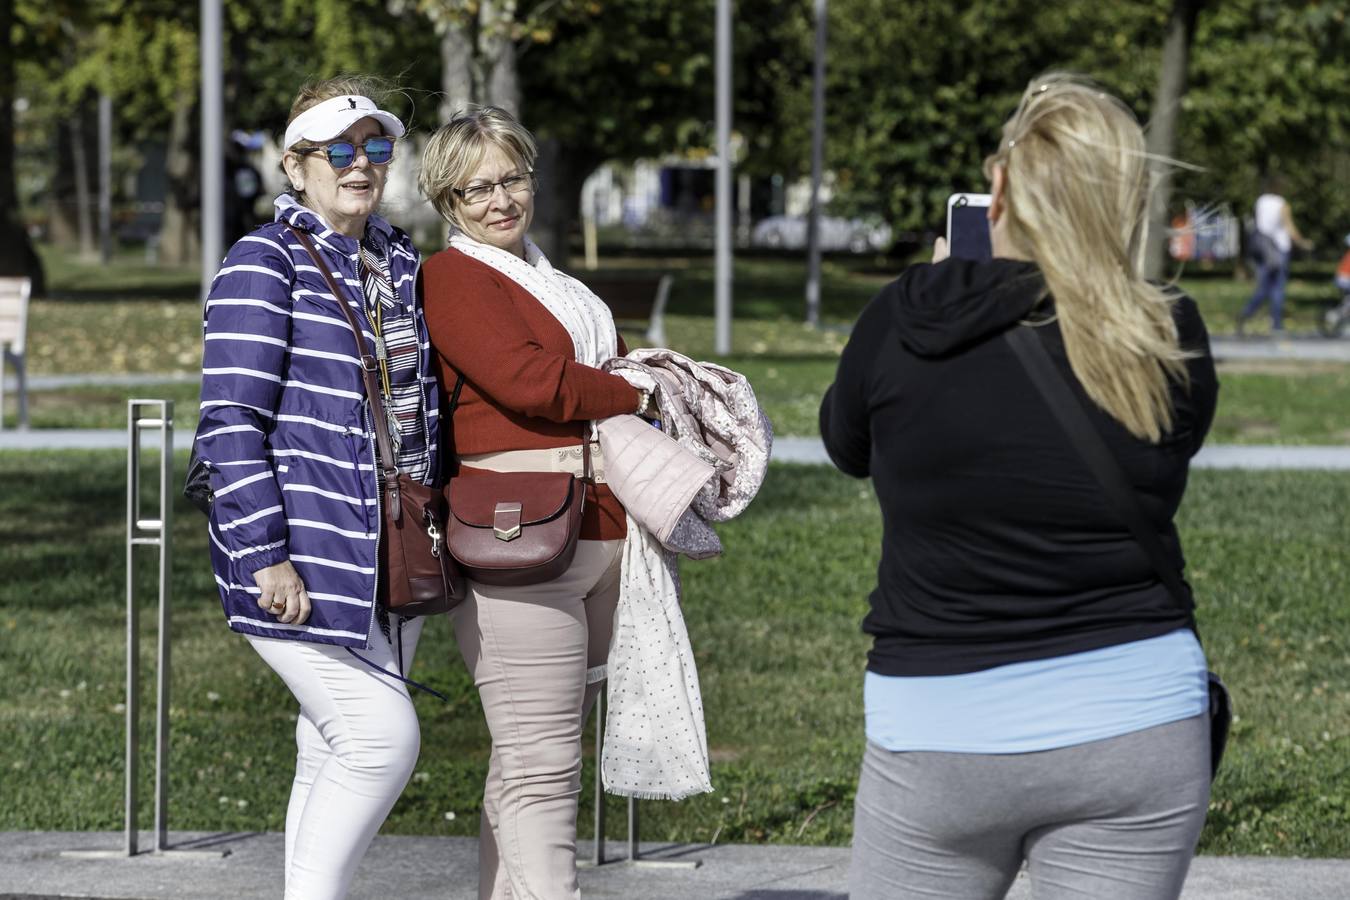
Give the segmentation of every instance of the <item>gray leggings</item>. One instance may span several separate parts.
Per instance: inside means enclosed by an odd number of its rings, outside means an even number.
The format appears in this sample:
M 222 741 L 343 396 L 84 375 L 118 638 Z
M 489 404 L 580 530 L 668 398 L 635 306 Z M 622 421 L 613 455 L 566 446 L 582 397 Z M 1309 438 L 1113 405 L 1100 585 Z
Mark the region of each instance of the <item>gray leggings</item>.
M 1210 787 L 1208 717 L 1200 716 L 1107 739 L 1050 751 L 1002 755 L 889 751 L 868 742 L 856 798 L 850 882 L 850 900 L 905 900 L 924 897 L 951 900 L 994 900 L 1004 897 L 1025 859 L 1035 900 L 1068 900 L 1170 900 L 1179 896 L 1206 814 Z

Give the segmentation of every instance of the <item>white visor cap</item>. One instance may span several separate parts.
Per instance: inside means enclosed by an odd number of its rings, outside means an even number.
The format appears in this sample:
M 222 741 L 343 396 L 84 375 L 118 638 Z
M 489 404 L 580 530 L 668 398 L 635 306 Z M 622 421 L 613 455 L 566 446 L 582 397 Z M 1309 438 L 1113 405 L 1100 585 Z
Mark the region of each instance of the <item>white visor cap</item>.
M 294 119 L 286 129 L 283 148 L 290 149 L 302 140 L 323 141 L 337 137 L 362 118 L 370 117 L 380 123 L 386 135 L 397 138 L 405 133 L 404 126 L 397 116 L 379 108 L 371 99 L 360 95 L 344 95 L 325 100 L 306 110 Z

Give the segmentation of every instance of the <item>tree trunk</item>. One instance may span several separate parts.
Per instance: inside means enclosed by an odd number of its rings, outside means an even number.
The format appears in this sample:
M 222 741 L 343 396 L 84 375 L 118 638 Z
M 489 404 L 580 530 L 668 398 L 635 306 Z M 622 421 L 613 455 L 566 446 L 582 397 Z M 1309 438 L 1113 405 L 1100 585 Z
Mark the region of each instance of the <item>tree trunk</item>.
M 540 174 L 531 239 L 560 267 L 567 267 L 573 231 L 581 217 L 582 186 L 603 160 L 601 154 L 565 147 L 552 137 L 540 140 L 540 158 L 536 166 Z
M 75 162 L 74 137 L 69 121 L 56 122 L 54 144 L 54 169 L 47 199 L 48 217 L 47 240 L 55 246 L 66 248 L 78 246 L 79 230 L 76 218 L 77 196 L 75 181 Z
M 69 122 L 71 138 L 72 157 L 74 169 L 76 216 L 79 244 L 79 252 L 82 259 L 91 261 L 97 258 L 97 249 L 95 244 L 92 212 L 93 202 L 89 173 L 89 155 L 87 145 L 87 133 L 83 123 L 88 104 L 81 102 Z
M 480 57 L 484 62 L 486 84 L 484 94 L 487 103 L 502 108 L 515 115 L 519 115 L 521 104 L 516 66 L 516 54 L 513 34 L 515 23 L 516 3 L 512 0 L 483 0 L 480 9 Z
M 1162 53 L 1159 81 L 1148 128 L 1146 148 L 1152 157 L 1175 158 L 1177 126 L 1182 100 L 1185 94 L 1190 47 L 1194 36 L 1198 13 L 1205 0 L 1174 0 Z M 1150 166 L 1157 185 L 1150 195 L 1144 269 L 1146 277 L 1158 279 L 1163 278 L 1167 257 L 1167 234 L 1171 189 L 1166 163 L 1151 161 Z
M 468 27 L 464 25 L 450 24 L 440 39 L 440 52 L 442 67 L 441 84 L 442 98 L 439 111 L 442 123 L 449 121 L 453 115 L 476 100 L 473 73 L 473 42 Z
M 563 174 L 563 159 L 558 140 L 551 138 L 537 140 L 539 154 L 535 163 L 536 182 L 537 186 L 534 199 L 534 212 L 530 230 L 530 238 L 550 260 L 562 269 L 568 268 L 565 216 L 562 209 L 564 193 L 561 189 L 560 178 Z
M 14 50 L 12 43 L 14 16 L 14 0 L 0 0 L 0 276 L 31 277 L 34 296 L 44 296 L 46 292 L 45 273 L 40 259 L 35 252 L 20 214 L 14 164 L 15 160 L 14 136 L 15 132 L 14 105 L 15 93 Z
M 169 265 L 182 265 L 199 262 L 199 190 L 193 129 L 195 103 L 191 93 L 179 94 L 172 119 L 166 155 L 167 186 L 160 236 L 160 261 Z

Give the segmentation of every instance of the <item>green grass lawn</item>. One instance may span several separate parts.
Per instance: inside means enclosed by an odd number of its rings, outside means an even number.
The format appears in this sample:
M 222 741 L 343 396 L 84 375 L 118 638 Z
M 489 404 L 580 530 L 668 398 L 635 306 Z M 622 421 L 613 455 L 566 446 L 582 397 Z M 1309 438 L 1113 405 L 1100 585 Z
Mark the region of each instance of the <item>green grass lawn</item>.
M 645 804 L 643 835 L 654 840 L 844 844 L 849 840 L 852 794 L 862 745 L 860 691 L 866 641 L 858 630 L 878 553 L 879 517 L 870 487 L 820 467 L 775 466 L 748 514 L 720 528 L 728 552 L 722 559 L 685 565 L 686 614 L 702 677 L 716 793 L 682 802 Z M 1181 519 L 1210 660 L 1231 684 L 1239 713 L 1227 762 L 1217 784 L 1202 850 L 1209 853 L 1350 856 L 1350 610 L 1347 606 L 1350 481 L 1344 474 L 1195 472 Z M 121 817 L 124 461 L 118 452 L 0 454 L 0 729 L 0 775 L 5 780 L 0 829 L 117 829 Z M 174 829 L 280 830 L 293 756 L 294 702 L 276 677 L 224 626 L 208 565 L 202 518 L 180 501 L 175 508 L 173 576 L 174 618 L 173 771 L 170 816 Z M 448 692 L 450 704 L 419 695 L 424 747 L 416 775 L 385 826 L 390 833 L 473 834 L 488 743 L 478 703 L 443 620 L 429 622 L 412 675 Z M 153 670 L 153 600 L 146 600 L 144 658 L 147 687 Z M 144 550 L 143 597 L 153 597 L 153 555 Z M 588 757 L 583 804 L 590 799 L 591 762 Z M 142 769 L 148 798 L 151 766 L 148 752 Z

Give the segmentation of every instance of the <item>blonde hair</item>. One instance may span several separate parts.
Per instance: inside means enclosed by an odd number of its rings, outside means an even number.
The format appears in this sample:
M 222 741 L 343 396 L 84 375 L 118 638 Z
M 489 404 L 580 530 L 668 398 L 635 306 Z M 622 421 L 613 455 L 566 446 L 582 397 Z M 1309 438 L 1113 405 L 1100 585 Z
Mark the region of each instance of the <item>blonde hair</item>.
M 450 120 L 433 134 L 423 149 L 419 179 L 419 189 L 441 216 L 453 225 L 463 228 L 458 212 L 462 202 L 453 190 L 470 177 L 482 162 L 491 146 L 496 146 L 508 155 L 517 166 L 532 172 L 537 156 L 537 146 L 533 135 L 510 113 L 497 107 L 471 105 L 455 113 Z
M 1194 355 L 1181 349 L 1172 310 L 1178 292 L 1149 283 L 1142 275 L 1150 175 L 1143 131 L 1126 104 L 1083 79 L 1059 72 L 1033 79 L 1013 116 L 1005 123 L 998 151 L 985 160 L 986 174 L 999 164 L 1005 171 L 1005 211 L 1009 236 L 1016 246 L 1038 264 L 1051 294 L 1071 367 L 1091 399 L 1137 437 L 1156 444 L 1173 424 L 1172 381 L 1189 386 L 1185 360 Z

